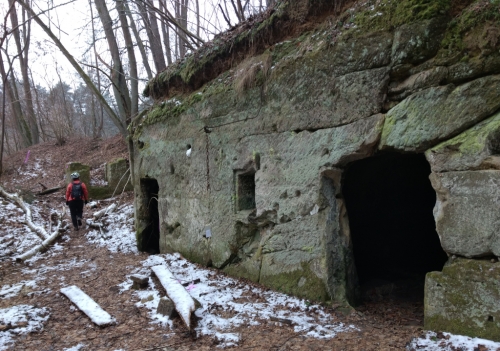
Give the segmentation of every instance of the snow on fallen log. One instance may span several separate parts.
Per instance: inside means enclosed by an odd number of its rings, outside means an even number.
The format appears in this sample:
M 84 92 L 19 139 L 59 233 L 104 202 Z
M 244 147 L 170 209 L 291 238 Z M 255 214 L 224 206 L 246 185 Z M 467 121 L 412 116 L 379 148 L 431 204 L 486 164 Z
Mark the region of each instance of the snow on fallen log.
M 162 285 L 165 289 L 168 296 L 174 303 L 177 311 L 188 328 L 190 329 L 191 325 L 190 318 L 191 320 L 191 313 L 195 311 L 195 303 L 193 299 L 186 290 L 166 267 L 162 265 L 150 267 L 159 280 Z
M 59 220 L 56 228 L 52 235 L 50 236 L 41 243 L 30 250 L 16 257 L 15 260 L 18 262 L 22 262 L 30 258 L 39 252 L 41 252 L 47 249 L 57 238 L 63 230 L 61 230 L 62 228 L 63 221 Z
M 116 203 L 114 203 L 109 206 L 99 211 L 95 212 L 93 216 L 95 220 L 99 219 L 100 218 L 106 214 L 113 212 L 116 208 L 117 207 Z
M 63 294 L 83 312 L 90 318 L 92 322 L 99 326 L 105 326 L 116 323 L 116 319 L 112 317 L 98 305 L 95 301 L 76 286 L 72 285 L 61 289 L 60 292 Z
M 15 202 L 25 213 L 25 222 L 28 227 L 33 231 L 43 240 L 48 239 L 50 235 L 47 232 L 43 227 L 38 226 L 33 223 L 31 211 L 29 207 L 23 200 L 23 199 L 16 194 L 8 194 L 0 185 L 0 195 Z

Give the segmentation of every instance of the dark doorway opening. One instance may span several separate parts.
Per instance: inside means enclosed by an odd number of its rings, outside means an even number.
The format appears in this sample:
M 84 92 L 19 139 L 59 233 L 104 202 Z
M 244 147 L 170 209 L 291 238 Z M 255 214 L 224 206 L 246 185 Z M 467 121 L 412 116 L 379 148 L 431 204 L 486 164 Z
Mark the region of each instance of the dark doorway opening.
M 354 259 L 361 290 L 361 299 L 402 298 L 423 301 L 424 282 L 425 274 L 430 271 L 441 270 L 448 257 L 441 247 L 433 216 L 433 209 L 436 199 L 436 194 L 430 183 L 429 176 L 431 172 L 430 167 L 423 154 L 408 154 L 386 153 L 377 156 L 356 161 L 350 164 L 343 175 L 343 193 L 346 203 L 353 246 Z
M 142 233 L 142 250 L 151 254 L 156 254 L 160 252 L 159 241 L 160 236 L 159 217 L 158 199 L 159 187 L 157 180 L 150 178 L 144 178 L 140 180 L 141 184 L 141 188 L 143 195 L 145 212 L 146 211 L 144 219 L 147 225 L 146 226 Z

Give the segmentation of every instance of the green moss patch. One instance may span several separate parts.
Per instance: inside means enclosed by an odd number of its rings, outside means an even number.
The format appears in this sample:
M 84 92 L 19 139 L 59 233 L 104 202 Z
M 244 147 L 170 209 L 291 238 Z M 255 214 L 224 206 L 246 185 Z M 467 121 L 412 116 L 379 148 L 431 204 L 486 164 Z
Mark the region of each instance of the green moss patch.
M 421 20 L 425 20 L 444 15 L 450 10 L 451 0 L 409 0 L 403 1 L 383 0 L 379 2 L 369 1 L 366 5 L 367 9 L 356 14 L 354 22 L 357 27 L 357 31 L 367 32 L 385 30 L 390 30 L 399 26 Z
M 500 265 L 489 261 L 458 259 L 445 267 L 442 272 L 433 272 L 428 274 L 426 278 L 425 305 L 425 328 L 430 330 L 443 331 L 474 337 L 480 337 L 500 341 L 500 308 L 498 304 L 500 296 Z
M 91 200 L 98 200 L 103 199 L 110 198 L 113 194 L 114 189 L 110 187 L 107 186 L 103 187 L 89 186 L 88 188 L 89 196 Z
M 330 299 L 328 292 L 324 283 L 321 279 L 317 277 L 313 271 L 309 267 L 308 263 L 302 262 L 301 264 L 302 268 L 294 271 L 272 275 L 261 276 L 260 283 L 264 285 L 285 293 L 291 294 L 295 296 L 307 298 L 320 301 L 326 301 Z
M 498 27 L 500 24 L 500 1 L 496 0 L 476 0 L 461 12 L 461 14 L 452 20 L 449 25 L 448 30 L 443 40 L 440 56 L 449 56 L 466 50 L 471 52 L 472 55 L 477 54 L 477 49 L 484 48 L 490 46 L 494 47 L 498 45 L 498 31 L 489 31 L 488 27 Z

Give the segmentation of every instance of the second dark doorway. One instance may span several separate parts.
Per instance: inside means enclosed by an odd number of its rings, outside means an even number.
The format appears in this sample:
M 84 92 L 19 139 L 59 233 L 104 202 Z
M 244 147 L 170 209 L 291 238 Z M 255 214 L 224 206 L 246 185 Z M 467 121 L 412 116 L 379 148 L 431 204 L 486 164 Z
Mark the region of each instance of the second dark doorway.
M 423 154 L 408 154 L 388 153 L 354 162 L 344 172 L 343 183 L 343 193 L 346 203 L 353 245 L 353 252 L 360 285 L 362 289 L 373 286 L 391 286 L 390 293 L 396 293 L 393 283 L 402 281 L 411 282 L 413 289 L 418 289 L 418 295 L 423 297 L 423 286 L 425 274 L 430 271 L 441 270 L 448 257 L 441 247 L 433 216 L 433 208 L 437 197 L 428 177 L 431 172 L 430 167 Z
M 160 252 L 159 241 L 160 236 L 159 217 L 158 199 L 159 187 L 157 180 L 150 178 L 144 178 L 140 180 L 141 184 L 141 189 L 143 194 L 144 204 L 147 212 L 144 219 L 147 223 L 147 227 L 143 230 L 142 239 L 142 250 L 151 254 L 156 254 Z

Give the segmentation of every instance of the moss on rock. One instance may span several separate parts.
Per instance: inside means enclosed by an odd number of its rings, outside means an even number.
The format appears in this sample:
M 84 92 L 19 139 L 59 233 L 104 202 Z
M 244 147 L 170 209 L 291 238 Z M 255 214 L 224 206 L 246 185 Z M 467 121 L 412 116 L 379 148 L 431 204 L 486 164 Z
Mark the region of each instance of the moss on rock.
M 326 301 L 330 299 L 330 297 L 324 282 L 314 272 L 309 266 L 310 264 L 306 262 L 301 262 L 301 269 L 288 272 L 282 272 L 277 274 L 261 276 L 260 279 L 260 283 L 279 291 L 301 297 L 313 299 L 320 301 Z
M 492 44 L 496 46 L 498 39 L 498 32 L 495 38 L 490 36 L 495 33 L 488 34 L 487 27 L 497 26 L 500 25 L 500 2 L 495 0 L 476 0 L 469 6 L 463 10 L 461 14 L 450 22 L 448 29 L 442 43 L 442 49 L 439 56 L 451 56 L 464 51 L 467 49 L 474 55 L 477 48 L 486 47 Z M 468 59 L 467 53 L 464 53 L 463 59 Z M 494 43 L 488 42 L 492 39 Z
M 500 306 L 498 302 L 500 298 L 500 264 L 487 261 L 477 260 L 457 259 L 445 267 L 442 272 L 430 272 L 426 277 L 425 300 L 425 329 L 445 331 L 457 334 L 490 339 L 500 342 Z
M 369 8 L 355 15 L 355 23 L 357 26 L 356 32 L 361 32 L 387 30 L 391 30 L 396 27 L 417 21 L 430 19 L 444 15 L 448 12 L 451 4 L 451 0 L 408 0 L 404 1 L 382 0 L 376 6 L 374 1 L 370 1 L 366 6 Z

